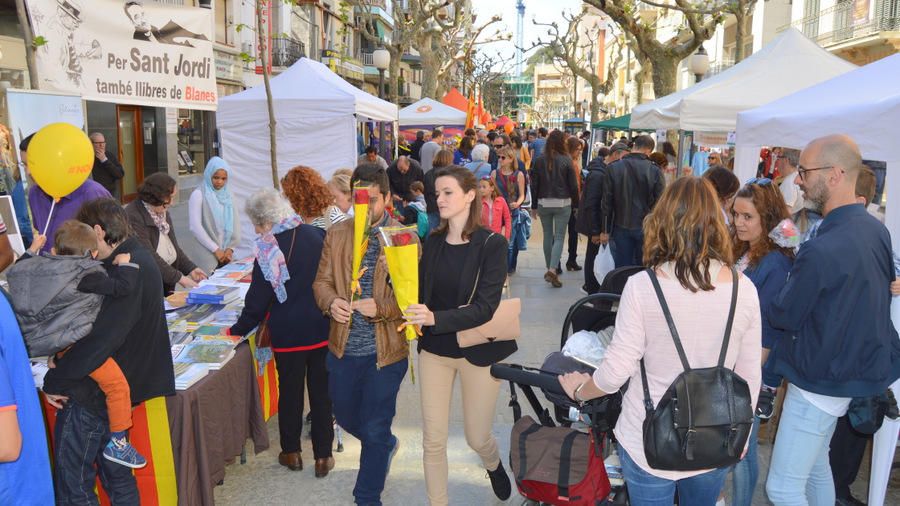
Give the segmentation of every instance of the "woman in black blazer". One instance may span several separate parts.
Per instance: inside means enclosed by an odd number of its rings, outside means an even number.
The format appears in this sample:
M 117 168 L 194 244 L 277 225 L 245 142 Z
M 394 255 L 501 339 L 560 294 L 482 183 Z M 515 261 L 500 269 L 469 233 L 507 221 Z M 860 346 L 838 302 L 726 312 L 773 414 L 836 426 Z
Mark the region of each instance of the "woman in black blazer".
M 423 415 L 423 458 L 427 494 L 431 505 L 445 505 L 449 503 L 447 491 L 448 467 L 446 454 L 453 383 L 458 373 L 461 383 L 466 442 L 482 458 L 496 496 L 504 501 L 511 495 L 511 483 L 502 465 L 492 427 L 500 383 L 490 375 L 490 365 L 506 358 L 517 349 L 515 341 L 496 342 L 467 348 L 459 348 L 456 332 L 477 327 L 489 321 L 499 305 L 507 272 L 507 241 L 502 235 L 494 234 L 481 227 L 481 205 L 477 197 L 477 182 L 472 172 L 462 167 L 453 166 L 436 170 L 435 185 L 441 224 L 426 241 L 420 265 L 420 304 L 410 306 L 407 313 L 409 322 L 423 326 L 423 334 L 418 344 L 421 400 Z

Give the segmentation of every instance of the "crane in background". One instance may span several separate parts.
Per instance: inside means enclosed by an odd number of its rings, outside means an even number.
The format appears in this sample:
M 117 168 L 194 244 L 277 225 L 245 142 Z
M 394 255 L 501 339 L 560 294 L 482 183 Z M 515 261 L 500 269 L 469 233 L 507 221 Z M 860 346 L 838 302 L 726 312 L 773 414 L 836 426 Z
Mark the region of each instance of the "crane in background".
M 523 70 L 524 48 L 524 25 L 525 7 L 524 0 L 517 0 L 516 8 L 517 12 L 516 45 L 516 76 L 521 76 Z

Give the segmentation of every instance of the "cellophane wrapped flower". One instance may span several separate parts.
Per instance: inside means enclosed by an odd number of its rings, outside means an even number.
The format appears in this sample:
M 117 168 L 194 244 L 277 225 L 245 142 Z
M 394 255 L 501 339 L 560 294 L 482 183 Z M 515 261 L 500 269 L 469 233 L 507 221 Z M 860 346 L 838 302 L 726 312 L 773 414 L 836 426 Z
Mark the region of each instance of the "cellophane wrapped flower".
M 417 226 L 404 226 L 402 227 L 386 227 L 379 229 L 384 245 L 385 255 L 395 297 L 399 308 L 405 313 L 409 305 L 418 303 L 419 293 L 418 254 Z M 408 340 L 416 339 L 422 333 L 416 326 L 403 323 L 403 327 Z
M 353 251 L 350 294 L 351 296 L 351 301 L 360 299 L 361 294 L 360 279 L 366 270 L 362 267 L 362 260 L 368 248 L 368 243 L 370 234 L 371 220 L 369 214 L 370 187 L 366 186 L 356 186 L 353 191 L 354 223 Z
M 769 234 L 769 237 L 778 245 L 785 248 L 798 248 L 802 241 L 802 235 L 797 226 L 790 218 L 786 218 L 779 223 Z

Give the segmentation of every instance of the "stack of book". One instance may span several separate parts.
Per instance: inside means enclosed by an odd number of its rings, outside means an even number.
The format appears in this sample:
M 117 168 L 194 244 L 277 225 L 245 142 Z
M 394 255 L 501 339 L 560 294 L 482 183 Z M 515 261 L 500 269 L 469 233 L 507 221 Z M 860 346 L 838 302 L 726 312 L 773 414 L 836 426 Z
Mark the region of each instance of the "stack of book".
M 174 363 L 175 377 L 175 384 L 176 390 L 185 390 L 191 387 L 208 374 L 209 368 L 204 364 Z
M 217 370 L 224 366 L 234 355 L 235 342 L 228 340 L 215 340 L 197 339 L 185 345 L 174 361 L 175 363 L 198 364 L 203 364 L 210 370 Z
M 241 299 L 241 292 L 238 288 L 210 285 L 206 285 L 192 289 L 189 293 L 186 300 L 187 304 L 207 304 L 226 305 Z

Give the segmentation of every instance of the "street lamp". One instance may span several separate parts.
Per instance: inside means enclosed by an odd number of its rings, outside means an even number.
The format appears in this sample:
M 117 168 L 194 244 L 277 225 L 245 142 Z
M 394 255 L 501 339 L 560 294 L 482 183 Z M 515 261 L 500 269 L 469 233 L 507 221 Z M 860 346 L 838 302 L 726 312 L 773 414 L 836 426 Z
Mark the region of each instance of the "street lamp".
M 587 99 L 583 99 L 581 103 L 582 109 L 582 117 L 583 117 L 587 116 L 588 112 L 589 101 Z
M 690 71 L 696 76 L 696 82 L 700 82 L 709 69 L 709 56 L 702 44 L 701 44 L 696 53 L 691 56 L 689 62 Z
M 379 73 L 378 97 L 384 99 L 384 74 L 390 64 L 391 56 L 389 51 L 383 48 L 377 48 L 373 53 L 373 65 L 377 68 Z M 379 121 L 379 151 L 383 157 L 385 153 L 384 138 L 385 140 L 385 132 L 384 121 Z

